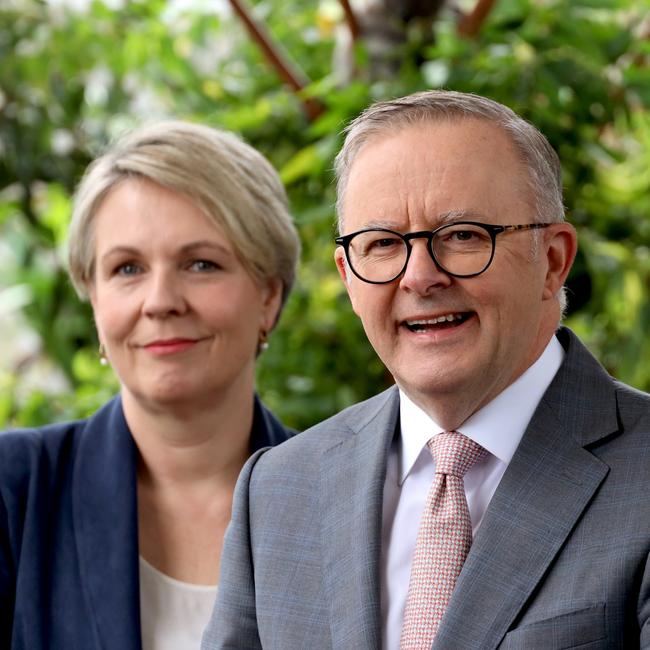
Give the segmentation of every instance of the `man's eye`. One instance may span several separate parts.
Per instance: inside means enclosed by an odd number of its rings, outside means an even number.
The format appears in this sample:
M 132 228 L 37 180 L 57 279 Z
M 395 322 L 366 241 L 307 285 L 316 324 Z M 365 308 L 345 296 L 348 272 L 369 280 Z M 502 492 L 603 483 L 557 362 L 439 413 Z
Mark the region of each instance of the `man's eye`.
M 367 250 L 371 253 L 373 250 L 384 249 L 388 249 L 394 247 L 400 243 L 400 240 L 395 238 L 385 237 L 384 238 L 380 238 L 370 241 L 367 246 Z
M 477 233 L 473 231 L 466 230 L 464 231 L 457 231 L 453 233 L 453 237 L 459 241 L 470 241 L 476 237 Z
M 441 231 L 437 237 L 439 241 L 451 244 L 482 244 L 489 241 L 489 237 L 487 233 L 473 228 L 468 228 L 464 229 L 451 229 L 448 231 Z

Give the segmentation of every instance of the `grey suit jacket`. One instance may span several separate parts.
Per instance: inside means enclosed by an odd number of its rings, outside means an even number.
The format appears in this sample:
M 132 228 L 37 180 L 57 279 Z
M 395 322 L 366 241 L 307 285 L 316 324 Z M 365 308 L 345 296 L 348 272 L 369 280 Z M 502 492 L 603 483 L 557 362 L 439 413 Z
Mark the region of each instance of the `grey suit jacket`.
M 568 354 L 535 413 L 483 519 L 432 648 L 436 650 L 549 649 L 578 648 L 582 650 L 650 648 L 650 397 L 613 380 L 570 331 L 563 329 L 557 334 Z M 375 650 L 381 647 L 379 568 L 383 488 L 388 450 L 398 425 L 399 393 L 393 388 L 339 414 L 273 450 L 254 456 L 243 470 L 235 495 L 232 521 L 226 537 L 218 599 L 203 641 L 202 649 L 345 650 Z

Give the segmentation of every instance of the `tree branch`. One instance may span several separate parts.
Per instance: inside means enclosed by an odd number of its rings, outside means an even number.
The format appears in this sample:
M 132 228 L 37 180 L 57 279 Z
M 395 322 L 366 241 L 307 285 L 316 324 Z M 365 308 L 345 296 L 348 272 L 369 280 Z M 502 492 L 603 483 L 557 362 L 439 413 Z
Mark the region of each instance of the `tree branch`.
M 361 34 L 359 23 L 355 14 L 350 4 L 349 0 L 340 0 L 350 32 L 353 42 L 355 42 L 360 38 Z
M 474 37 L 477 33 L 496 3 L 496 0 L 478 0 L 472 12 L 462 14 L 458 26 L 458 33 L 463 36 L 470 38 Z
M 303 71 L 289 59 L 288 55 L 282 51 L 281 46 L 275 43 L 265 27 L 254 18 L 242 0 L 229 0 L 232 7 L 244 24 L 247 30 L 262 52 L 271 66 L 290 87 L 296 93 L 301 91 L 311 82 Z M 314 120 L 324 111 L 324 107 L 318 102 L 312 99 L 301 99 L 310 120 Z

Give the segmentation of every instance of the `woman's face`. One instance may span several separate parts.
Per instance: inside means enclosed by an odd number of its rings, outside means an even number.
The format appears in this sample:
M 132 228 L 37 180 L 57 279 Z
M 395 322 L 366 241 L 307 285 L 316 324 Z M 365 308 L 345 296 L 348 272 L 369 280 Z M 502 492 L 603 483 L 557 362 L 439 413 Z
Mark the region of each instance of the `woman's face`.
M 125 180 L 113 189 L 103 201 L 95 217 L 95 273 L 90 295 L 100 339 L 125 391 L 141 405 L 156 408 L 166 405 L 208 406 L 227 396 L 229 390 L 253 390 L 254 363 L 260 330 L 271 329 L 280 305 L 281 289 L 279 280 L 262 287 L 252 278 L 237 257 L 228 237 L 187 198 L 147 180 Z

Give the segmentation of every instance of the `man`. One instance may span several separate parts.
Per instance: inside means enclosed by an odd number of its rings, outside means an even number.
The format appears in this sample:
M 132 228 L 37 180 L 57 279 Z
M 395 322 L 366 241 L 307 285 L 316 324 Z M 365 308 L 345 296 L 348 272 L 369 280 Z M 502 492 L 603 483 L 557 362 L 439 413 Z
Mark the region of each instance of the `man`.
M 649 648 L 650 639 L 650 397 L 613 380 L 568 329 L 559 328 L 564 302 L 563 286 L 576 252 L 576 231 L 564 221 L 559 161 L 544 136 L 504 106 L 481 97 L 435 90 L 372 106 L 351 124 L 337 162 L 340 232 L 335 258 L 352 303 L 375 350 L 395 378 L 396 387 L 348 409 L 285 444 L 251 459 L 240 477 L 224 552 L 217 605 L 203 641 L 203 649 L 472 649 Z

